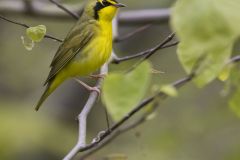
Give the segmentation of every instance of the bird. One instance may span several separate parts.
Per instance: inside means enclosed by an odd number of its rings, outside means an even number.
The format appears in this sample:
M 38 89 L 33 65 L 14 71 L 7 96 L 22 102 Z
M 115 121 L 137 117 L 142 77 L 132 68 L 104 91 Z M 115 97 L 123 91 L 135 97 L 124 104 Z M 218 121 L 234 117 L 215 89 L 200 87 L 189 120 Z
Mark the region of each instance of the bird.
M 45 90 L 37 104 L 35 108 L 37 112 L 43 103 L 63 82 L 69 78 L 75 78 L 81 76 L 86 76 L 98 70 L 104 64 L 108 61 L 111 56 L 112 48 L 112 21 L 116 15 L 118 9 L 125 6 L 125 5 L 115 0 L 88 0 L 85 5 L 82 13 L 79 19 L 69 32 L 63 42 L 59 47 L 51 63 L 50 68 L 50 72 L 47 79 L 43 85 L 46 86 Z M 84 86 L 91 90 L 96 90 L 96 88 L 88 86 L 88 85 L 80 81 Z

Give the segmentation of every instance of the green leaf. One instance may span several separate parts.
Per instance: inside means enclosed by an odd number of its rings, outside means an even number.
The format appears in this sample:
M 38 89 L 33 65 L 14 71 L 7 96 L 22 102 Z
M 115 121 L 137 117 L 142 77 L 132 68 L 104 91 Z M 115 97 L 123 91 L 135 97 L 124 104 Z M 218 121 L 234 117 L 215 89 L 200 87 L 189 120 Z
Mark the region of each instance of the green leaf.
M 145 94 L 148 89 L 150 83 L 151 77 L 151 66 L 149 62 L 144 62 L 134 70 L 129 73 L 125 74 L 117 73 L 109 74 L 106 78 L 103 85 L 103 95 L 102 97 L 107 109 L 111 115 L 114 120 L 116 121 L 120 119 L 125 115 L 134 107 L 138 104 Z
M 165 85 L 161 87 L 160 91 L 164 93 L 169 96 L 173 97 L 177 97 L 178 96 L 178 92 L 176 88 L 174 86 L 170 85 Z
M 157 113 L 155 112 L 153 112 L 153 113 L 147 116 L 146 120 L 149 121 L 155 119 L 157 117 Z
M 46 34 L 46 26 L 42 25 L 38 25 L 38 26 L 28 28 L 26 31 L 26 33 L 28 37 L 29 38 L 33 41 L 35 42 L 39 42 L 42 41 L 42 40 Z
M 225 66 L 218 76 L 218 79 L 224 82 L 225 81 L 229 79 L 233 65 L 231 64 L 229 64 Z
M 185 70 L 189 73 L 194 69 L 195 65 L 198 66 L 196 75 L 197 75 L 194 81 L 199 87 L 203 87 L 205 85 L 209 83 L 217 77 L 221 71 L 231 55 L 231 54 L 235 40 L 239 37 L 240 33 L 240 16 L 239 12 L 240 4 L 240 0 L 194 0 L 178 0 L 174 8 L 171 22 L 173 27 L 177 34 L 179 38 L 181 43 L 179 45 L 177 50 L 179 58 Z M 200 57 L 204 59 L 200 62 L 199 61 Z M 196 64 L 199 62 L 200 64 Z
M 34 48 L 35 44 L 34 41 L 30 40 L 31 41 L 26 41 L 25 37 L 23 36 L 21 36 L 22 43 L 24 46 L 26 50 L 30 51 Z

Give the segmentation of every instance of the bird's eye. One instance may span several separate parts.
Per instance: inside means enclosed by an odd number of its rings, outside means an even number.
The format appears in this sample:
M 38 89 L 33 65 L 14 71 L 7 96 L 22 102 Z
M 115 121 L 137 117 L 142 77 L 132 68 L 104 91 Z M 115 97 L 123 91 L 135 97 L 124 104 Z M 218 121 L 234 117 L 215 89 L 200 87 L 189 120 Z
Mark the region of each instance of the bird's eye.
M 111 3 L 105 0 L 103 2 L 103 6 L 106 7 L 112 5 Z

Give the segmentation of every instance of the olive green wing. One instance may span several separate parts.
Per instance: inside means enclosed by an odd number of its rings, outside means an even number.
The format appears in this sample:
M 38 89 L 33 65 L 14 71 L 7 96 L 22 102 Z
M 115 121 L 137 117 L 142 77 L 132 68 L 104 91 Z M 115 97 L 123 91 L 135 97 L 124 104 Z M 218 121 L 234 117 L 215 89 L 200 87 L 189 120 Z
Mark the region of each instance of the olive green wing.
M 94 36 L 94 29 L 92 25 L 81 25 L 83 26 L 75 27 L 73 28 L 64 41 L 59 48 L 53 59 L 52 63 L 51 64 L 51 70 L 47 79 L 45 83 L 45 85 L 55 77 L 57 73 L 58 73 L 74 58 L 77 54 L 81 54 L 81 50 L 85 47 Z

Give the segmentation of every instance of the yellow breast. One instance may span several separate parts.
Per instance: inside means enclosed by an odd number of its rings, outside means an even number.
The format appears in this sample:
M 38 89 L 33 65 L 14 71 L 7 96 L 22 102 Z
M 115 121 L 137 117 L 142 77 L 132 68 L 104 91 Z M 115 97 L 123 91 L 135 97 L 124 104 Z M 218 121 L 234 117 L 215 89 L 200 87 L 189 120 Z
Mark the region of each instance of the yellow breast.
M 112 24 L 108 22 L 104 21 L 98 21 L 99 29 L 96 33 L 96 34 L 93 38 L 86 46 L 77 57 L 74 58 L 74 59 L 63 71 L 64 76 L 68 77 L 71 76 L 71 77 L 78 76 L 83 76 L 88 75 L 97 70 L 105 63 L 107 62 L 111 55 L 112 47 Z

